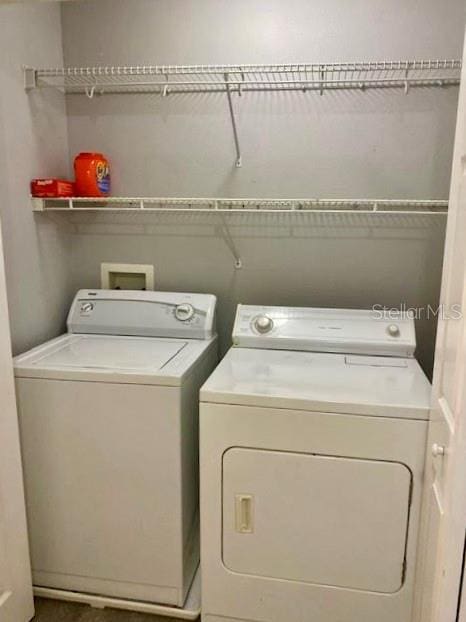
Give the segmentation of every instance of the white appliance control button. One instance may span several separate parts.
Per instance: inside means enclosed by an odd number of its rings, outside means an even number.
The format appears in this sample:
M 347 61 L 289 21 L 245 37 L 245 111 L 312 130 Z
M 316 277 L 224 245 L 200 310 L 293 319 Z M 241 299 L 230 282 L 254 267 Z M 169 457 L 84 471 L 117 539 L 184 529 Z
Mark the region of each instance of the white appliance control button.
M 175 311 L 175 316 L 177 320 L 182 321 L 187 321 L 191 319 L 194 315 L 194 309 L 192 305 L 185 303 L 176 306 Z
M 392 324 L 387 327 L 387 331 L 389 335 L 393 337 L 397 337 L 400 335 L 400 331 L 399 327 L 395 324 Z
M 94 303 L 90 302 L 86 302 L 82 303 L 80 308 L 81 312 L 85 312 L 86 313 L 91 312 L 94 308 Z
M 267 333 L 271 331 L 273 327 L 273 321 L 270 317 L 266 316 L 258 316 L 254 319 L 253 324 L 254 328 L 260 333 L 263 334 Z
M 434 443 L 431 448 L 432 454 L 434 458 L 440 457 L 445 455 L 445 447 L 436 443 Z

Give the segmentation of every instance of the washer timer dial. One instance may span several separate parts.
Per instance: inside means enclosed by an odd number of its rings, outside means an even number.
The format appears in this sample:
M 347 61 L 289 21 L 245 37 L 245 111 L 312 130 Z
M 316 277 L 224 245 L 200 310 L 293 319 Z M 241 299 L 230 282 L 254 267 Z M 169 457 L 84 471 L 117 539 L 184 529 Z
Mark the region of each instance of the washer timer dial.
M 83 313 L 90 313 L 94 308 L 94 303 L 90 302 L 83 302 L 82 304 L 81 302 L 80 311 Z
M 194 310 L 193 306 L 187 303 L 183 303 L 176 306 L 174 314 L 177 320 L 182 321 L 187 321 L 191 319 L 194 315 Z

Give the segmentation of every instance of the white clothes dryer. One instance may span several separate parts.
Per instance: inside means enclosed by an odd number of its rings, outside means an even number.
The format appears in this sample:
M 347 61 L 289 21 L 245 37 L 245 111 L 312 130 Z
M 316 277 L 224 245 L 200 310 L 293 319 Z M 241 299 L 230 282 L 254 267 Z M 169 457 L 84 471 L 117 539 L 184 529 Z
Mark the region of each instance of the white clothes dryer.
M 139 291 L 82 290 L 77 293 L 68 316 L 68 332 L 14 359 L 33 575 L 36 594 L 139 610 L 174 614 L 178 617 L 196 618 L 200 606 L 182 611 L 199 562 L 198 513 L 198 391 L 217 362 L 217 341 L 215 331 L 215 297 L 211 295 Z
M 373 311 L 239 306 L 233 332 L 233 346 L 201 390 L 200 420 L 202 620 L 210 622 L 410 622 L 411 616 L 422 481 L 431 386 L 414 357 L 415 337 L 413 321 L 400 316 L 386 320 Z

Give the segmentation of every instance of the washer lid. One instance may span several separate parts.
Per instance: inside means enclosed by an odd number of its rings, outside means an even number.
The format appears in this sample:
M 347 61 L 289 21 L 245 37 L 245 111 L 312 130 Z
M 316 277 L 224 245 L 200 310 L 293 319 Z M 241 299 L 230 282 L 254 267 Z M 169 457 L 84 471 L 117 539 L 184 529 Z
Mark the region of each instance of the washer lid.
M 275 408 L 295 409 L 321 412 L 420 419 L 428 419 L 431 386 L 415 359 L 374 356 L 368 356 L 239 348 L 232 348 L 200 390 L 201 401 L 206 402 Z
M 73 335 L 68 338 L 57 343 L 56 347 L 40 353 L 29 361 L 29 366 L 44 369 L 88 369 L 143 372 L 154 372 L 159 370 L 172 359 L 187 345 L 187 341 L 151 338 L 139 338 L 96 335 Z
M 233 345 L 238 347 L 326 352 L 334 352 L 392 356 L 413 356 L 416 344 L 414 326 L 414 320 L 399 312 L 378 310 L 338 309 L 238 305 L 233 332 Z
M 186 377 L 204 357 L 215 356 L 217 338 L 205 339 L 173 339 L 165 338 L 75 334 L 77 335 L 64 334 L 14 358 L 14 369 L 16 378 L 34 378 L 62 380 L 153 385 L 180 386 Z

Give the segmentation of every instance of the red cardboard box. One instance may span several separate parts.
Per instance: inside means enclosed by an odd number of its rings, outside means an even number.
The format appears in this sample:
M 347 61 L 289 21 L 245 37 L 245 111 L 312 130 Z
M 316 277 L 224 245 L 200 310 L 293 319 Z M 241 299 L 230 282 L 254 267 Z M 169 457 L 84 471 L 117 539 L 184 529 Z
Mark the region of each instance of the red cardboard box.
M 33 197 L 45 198 L 74 197 L 74 183 L 67 180 L 55 179 L 36 179 L 31 181 L 31 193 Z

